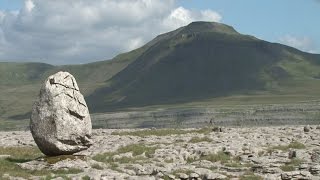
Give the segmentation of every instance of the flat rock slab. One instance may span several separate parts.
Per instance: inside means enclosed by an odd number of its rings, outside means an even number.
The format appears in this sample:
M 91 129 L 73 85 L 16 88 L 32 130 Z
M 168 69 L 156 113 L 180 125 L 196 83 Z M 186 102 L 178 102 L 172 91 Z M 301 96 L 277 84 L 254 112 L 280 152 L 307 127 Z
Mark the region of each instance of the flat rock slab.
M 185 134 L 166 134 L 161 136 L 153 135 L 142 137 L 124 133 L 131 133 L 135 131 L 146 131 L 139 129 L 123 130 L 101 129 L 93 130 L 92 137 L 93 145 L 89 148 L 80 152 L 60 158 L 54 157 L 45 157 L 42 155 L 27 162 L 19 164 L 23 169 L 34 170 L 44 170 L 77 169 L 81 170 L 80 173 L 76 173 L 65 175 L 71 179 L 80 179 L 89 177 L 92 179 L 158 179 L 171 177 L 177 180 L 183 172 L 182 178 L 195 178 L 198 174 L 199 178 L 216 179 L 230 177 L 246 179 L 254 178 L 269 179 L 320 179 L 320 165 L 318 161 L 313 161 L 312 154 L 317 153 L 319 149 L 317 145 L 320 141 L 320 129 L 316 129 L 315 126 L 310 126 L 310 132 L 304 132 L 303 126 L 283 126 L 279 127 L 225 128 L 225 132 L 194 132 L 194 129 L 183 129 L 187 132 L 193 132 Z M 30 147 L 30 142 L 33 136 L 28 132 L 17 132 L 0 132 L 0 147 L 7 147 L 18 146 L 18 148 Z M 153 154 L 147 157 L 145 153 L 134 155 L 132 148 L 124 148 L 129 151 L 119 151 L 119 148 L 130 147 L 132 145 L 140 145 L 147 151 L 151 148 L 156 148 Z M 219 161 L 214 162 L 214 154 L 223 152 L 230 154 L 230 159 L 224 163 Z M 297 151 L 295 159 L 289 159 L 289 155 L 292 150 Z M 293 142 L 298 142 L 304 145 L 304 147 L 293 146 Z M 291 171 L 287 172 L 282 169 L 292 165 Z M 102 155 L 101 158 L 95 159 L 96 155 Z M 287 146 L 291 144 L 289 149 L 282 148 Z M 150 129 L 148 131 L 156 131 L 159 129 Z M 200 141 L 190 141 L 196 138 Z M 235 172 L 235 168 L 239 172 Z M 233 151 L 232 155 L 229 153 Z

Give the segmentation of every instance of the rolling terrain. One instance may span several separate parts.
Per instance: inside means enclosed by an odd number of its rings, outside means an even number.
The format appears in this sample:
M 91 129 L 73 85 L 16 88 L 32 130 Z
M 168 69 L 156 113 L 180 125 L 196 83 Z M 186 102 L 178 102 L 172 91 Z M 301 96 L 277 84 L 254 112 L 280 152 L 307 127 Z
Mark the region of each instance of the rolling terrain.
M 171 109 L 182 110 L 193 108 L 219 108 L 250 105 L 287 104 L 313 101 L 313 103 L 320 99 L 320 55 L 306 53 L 285 45 L 263 41 L 252 36 L 240 34 L 230 26 L 218 23 L 202 22 L 195 22 L 186 26 L 159 36 L 142 47 L 133 51 L 119 55 L 111 60 L 79 65 L 54 66 L 40 63 L 0 63 L 0 126 L 10 128 L 19 125 L 26 125 L 31 107 L 39 91 L 41 84 L 47 76 L 61 70 L 68 71 L 75 76 L 82 92 L 85 96 L 92 113 L 109 113 L 123 111 L 138 111 Z
M 222 24 L 201 22 L 195 22 L 185 27 L 158 37 L 153 45 L 126 68 L 110 79 L 111 85 L 100 89 L 88 97 L 89 103 L 94 110 L 100 112 L 104 112 L 108 109 L 117 108 L 143 106 L 165 104 L 172 104 L 205 100 L 212 98 L 243 94 L 270 93 L 290 93 L 283 89 L 289 87 L 301 87 L 301 83 L 310 83 L 310 87 L 317 82 L 320 71 L 319 67 L 320 56 L 305 53 L 284 45 L 266 42 L 250 36 L 240 34 L 231 27 Z

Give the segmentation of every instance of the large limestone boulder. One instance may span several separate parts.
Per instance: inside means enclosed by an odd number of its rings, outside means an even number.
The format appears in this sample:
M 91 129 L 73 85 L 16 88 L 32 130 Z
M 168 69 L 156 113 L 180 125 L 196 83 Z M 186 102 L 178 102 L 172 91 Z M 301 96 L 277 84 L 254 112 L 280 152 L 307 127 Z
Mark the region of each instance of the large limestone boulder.
M 75 78 L 69 72 L 58 72 L 47 79 L 41 89 L 40 92 L 39 98 L 33 106 L 30 124 L 31 132 L 36 143 L 41 151 L 48 156 L 63 155 L 72 154 L 88 148 L 92 144 L 90 138 L 92 129 L 91 120 L 88 108 L 83 96 L 80 92 Z

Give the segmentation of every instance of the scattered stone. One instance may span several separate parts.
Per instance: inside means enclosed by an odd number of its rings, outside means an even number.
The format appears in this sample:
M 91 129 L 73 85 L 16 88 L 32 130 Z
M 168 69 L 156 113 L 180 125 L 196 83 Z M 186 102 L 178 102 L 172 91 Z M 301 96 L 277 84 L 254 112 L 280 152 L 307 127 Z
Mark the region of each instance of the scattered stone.
M 288 158 L 291 159 L 298 157 L 297 156 L 297 154 L 295 150 L 290 150 L 289 153 Z
M 190 176 L 190 178 L 195 179 L 200 177 L 199 174 L 195 173 L 191 173 Z
M 187 174 L 183 173 L 179 173 L 177 174 L 179 178 L 183 180 L 187 180 L 189 177 Z
M 309 169 L 309 168 L 308 164 L 300 164 L 299 166 L 299 170 L 304 171 L 308 171 Z
M 281 179 L 284 180 L 290 180 L 295 179 L 304 180 L 308 180 L 312 178 L 312 174 L 311 176 L 310 172 L 304 171 L 293 171 L 289 172 L 285 172 L 281 174 Z
M 310 126 L 304 126 L 304 132 L 310 132 Z
M 62 155 L 66 155 L 75 153 L 89 148 L 92 143 L 90 139 L 92 126 L 89 111 L 83 96 L 80 92 L 76 80 L 70 73 L 64 72 L 58 72 L 47 79 L 41 89 L 39 98 L 35 103 L 33 107 L 30 124 L 30 128 L 34 139 L 40 150 L 45 154 L 49 156 Z
M 320 163 L 320 150 L 318 149 L 316 150 L 314 150 L 311 155 L 311 158 L 312 162 L 319 163 Z
M 316 165 L 311 167 L 310 166 L 310 170 L 311 174 L 316 175 L 320 175 L 320 165 Z
M 207 180 L 211 180 L 226 179 L 227 177 L 227 176 L 220 174 L 211 172 L 211 173 L 206 174 L 205 179 Z
M 264 179 L 320 179 L 320 174 L 319 149 L 320 131 L 312 131 L 312 134 L 304 134 L 302 131 L 303 126 L 288 126 L 284 127 L 227 128 L 228 133 L 217 133 L 201 134 L 193 133 L 173 135 L 140 137 L 131 135 L 112 135 L 112 132 L 137 131 L 133 129 L 129 130 L 112 130 L 106 129 L 95 130 L 92 137 L 93 145 L 88 149 L 73 155 L 61 156 L 66 158 L 62 158 L 49 164 L 46 157 L 35 158 L 34 160 L 22 163 L 17 163 L 21 168 L 32 171 L 35 170 L 56 170 L 79 169 L 81 173 L 75 174 L 67 174 L 65 178 L 76 179 L 86 178 L 107 180 L 112 179 L 155 179 L 159 180 L 164 179 L 172 179 L 176 180 L 183 179 L 193 180 L 208 179 L 220 179 L 229 178 L 237 179 L 241 176 L 245 178 L 250 176 L 245 174 L 248 172 L 253 172 L 255 176 L 260 176 Z M 34 143 L 30 132 L 16 131 L 14 136 L 11 132 L 0 132 L 0 147 L 29 148 L 34 148 L 28 144 Z M 143 144 L 144 146 L 157 148 L 154 153 L 147 156 L 148 149 L 129 149 L 123 152 L 118 151 L 118 147 L 125 147 L 133 144 Z M 197 143 L 187 143 L 190 139 L 195 137 L 205 137 L 213 140 L 209 142 L 205 141 Z M 306 146 L 302 149 L 286 148 L 293 141 L 301 142 Z M 221 160 L 216 156 L 222 152 L 227 153 L 228 159 Z M 188 173 L 177 174 L 177 177 L 171 174 L 180 170 L 183 170 Z M 36 177 L 32 176 L 30 179 L 40 179 L 43 177 Z M 183 143 L 176 143 L 177 139 L 183 140 Z M 7 154 L 10 155 L 10 152 L 4 151 L 2 156 Z M 135 153 L 141 151 L 147 151 L 139 155 Z M 14 176 L 6 179 L 19 179 Z M 94 157 L 97 155 L 103 155 L 96 158 Z M 55 179 L 60 176 L 54 175 Z M 129 161 L 124 162 L 125 158 Z M 86 156 L 79 156 L 85 154 Z
M 168 177 L 170 179 L 175 179 L 175 175 L 171 174 L 169 174 Z
M 223 129 L 224 128 L 219 127 L 215 127 L 211 130 L 214 132 L 224 132 Z

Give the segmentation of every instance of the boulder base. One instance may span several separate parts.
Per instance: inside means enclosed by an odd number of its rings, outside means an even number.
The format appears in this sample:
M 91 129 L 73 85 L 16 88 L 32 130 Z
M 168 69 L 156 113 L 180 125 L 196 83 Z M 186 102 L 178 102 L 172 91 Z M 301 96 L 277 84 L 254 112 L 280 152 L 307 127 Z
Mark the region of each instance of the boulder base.
M 68 155 L 87 149 L 91 144 L 91 133 L 92 129 L 91 120 L 88 108 L 83 96 L 80 92 L 75 78 L 69 72 L 58 72 L 47 79 L 41 89 L 40 92 L 39 98 L 33 106 L 30 123 L 31 132 L 36 143 L 41 151 L 48 156 L 63 155 Z

